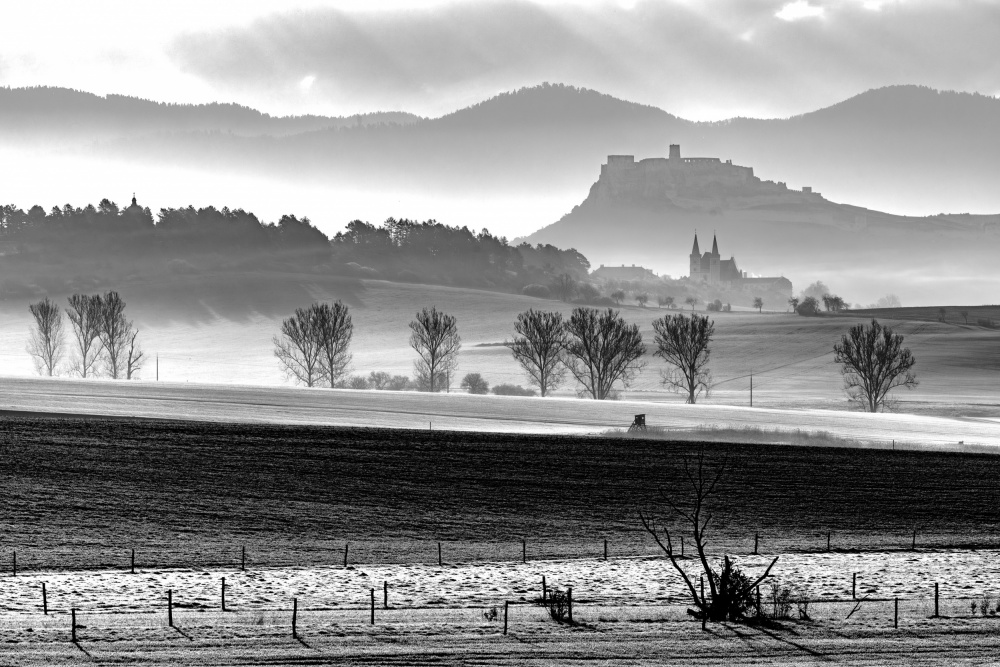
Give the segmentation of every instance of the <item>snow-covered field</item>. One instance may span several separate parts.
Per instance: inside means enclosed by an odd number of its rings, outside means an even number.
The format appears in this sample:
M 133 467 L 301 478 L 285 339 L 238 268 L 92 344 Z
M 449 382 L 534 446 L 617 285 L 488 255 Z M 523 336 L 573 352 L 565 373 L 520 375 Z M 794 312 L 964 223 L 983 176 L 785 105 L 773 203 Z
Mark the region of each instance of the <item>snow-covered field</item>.
M 222 577 L 226 580 L 227 609 L 236 611 L 285 609 L 293 597 L 308 609 L 368 608 L 372 587 L 379 607 L 383 604 L 384 583 L 388 583 L 389 605 L 394 608 L 455 607 L 486 607 L 511 602 L 529 602 L 540 596 L 543 575 L 548 587 L 573 588 L 574 599 L 581 605 L 648 605 L 684 603 L 685 591 L 682 581 L 665 557 L 612 558 L 608 560 L 587 559 L 504 562 L 362 565 L 283 569 L 167 570 L 138 568 L 134 575 L 127 570 L 21 573 L 0 579 L 0 612 L 37 612 L 41 607 L 41 584 L 45 581 L 49 610 L 65 612 L 72 608 L 88 612 L 148 612 L 164 609 L 167 589 L 171 589 L 175 606 L 183 611 L 220 609 Z M 935 581 L 943 598 L 967 598 L 989 592 L 995 599 L 1000 593 L 1000 552 L 993 550 L 920 550 L 916 551 L 843 553 L 782 553 L 772 573 L 773 580 L 792 587 L 813 600 L 851 600 L 852 573 L 857 575 L 857 597 L 932 599 Z M 761 573 L 775 554 L 735 556 L 735 562 L 750 573 Z M 684 565 L 697 581 L 700 566 L 689 556 Z

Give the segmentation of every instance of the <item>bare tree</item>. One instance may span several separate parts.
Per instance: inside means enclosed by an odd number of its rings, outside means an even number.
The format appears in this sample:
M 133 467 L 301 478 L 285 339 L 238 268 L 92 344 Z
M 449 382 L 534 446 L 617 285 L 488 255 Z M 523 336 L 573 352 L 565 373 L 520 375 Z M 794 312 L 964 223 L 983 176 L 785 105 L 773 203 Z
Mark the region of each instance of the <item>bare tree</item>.
M 615 302 L 616 305 L 620 305 L 625 298 L 626 295 L 623 289 L 617 289 L 610 294 L 611 299 Z
M 577 289 L 577 283 L 569 274 L 563 273 L 558 276 L 550 283 L 550 287 L 553 293 L 561 300 L 568 303 L 576 293 Z
M 685 304 L 691 305 L 693 313 L 695 306 L 699 301 L 698 299 L 692 296 L 685 297 Z
M 787 302 L 793 312 L 797 311 L 799 304 L 799 299 L 796 297 L 790 297 Z
M 433 392 L 444 387 L 445 378 L 449 378 L 456 368 L 461 342 L 455 317 L 438 311 L 435 306 L 429 310 L 425 308 L 416 314 L 416 319 L 410 323 L 411 332 L 410 345 L 420 355 L 414 366 L 419 384 L 426 387 L 428 391 Z
M 644 308 L 649 300 L 649 295 L 645 293 L 641 293 L 635 296 L 636 301 L 640 306 Z
M 274 354 L 278 359 L 287 378 L 292 379 L 309 387 L 313 387 L 324 378 L 321 358 L 323 353 L 318 338 L 315 334 L 316 322 L 315 304 L 309 308 L 297 308 L 291 318 L 283 320 L 279 335 L 273 336 Z
M 538 387 L 543 398 L 564 380 L 566 369 L 561 359 L 567 345 L 567 334 L 563 324 L 562 314 L 557 312 L 547 312 L 530 309 L 519 314 L 514 326 L 518 335 L 512 341 L 505 343 L 516 360 L 528 375 L 530 384 Z
M 316 338 L 315 342 L 319 349 L 321 372 L 330 387 L 335 387 L 346 374 L 352 357 L 348 350 L 353 336 L 353 323 L 348 307 L 339 300 L 333 304 L 313 304 L 310 309 L 313 320 L 312 333 Z
M 137 341 L 138 329 L 132 329 L 128 339 L 125 370 L 126 370 L 126 379 L 130 380 L 136 377 L 146 359 L 146 355 Z
M 968 320 L 969 312 L 968 310 L 962 310 L 961 312 L 960 310 L 960 315 L 964 318 L 965 324 L 968 324 Z
M 873 319 L 870 326 L 859 324 L 851 328 L 842 338 L 841 342 L 834 345 L 835 363 L 840 364 L 846 392 L 851 399 L 867 412 L 877 412 L 884 409 L 889 392 L 898 387 L 913 389 L 918 383 L 912 370 L 916 361 L 909 349 L 902 346 L 903 336 L 894 333 L 890 327 L 884 327 Z
M 119 379 L 128 372 L 130 350 L 135 351 L 135 333 L 132 323 L 125 316 L 126 303 L 116 291 L 110 291 L 98 299 L 98 335 L 102 347 L 105 372 L 113 379 Z M 139 356 L 137 361 L 141 361 L 141 350 Z
M 702 391 L 707 397 L 711 384 L 711 375 L 707 367 L 710 354 L 709 344 L 714 333 L 714 323 L 706 316 L 676 314 L 653 320 L 654 338 L 657 348 L 654 355 L 662 358 L 672 367 L 663 373 L 663 384 L 672 391 L 687 393 L 687 403 L 694 404 Z
M 759 297 L 754 297 L 753 302 L 753 307 L 758 308 L 759 312 L 762 312 L 762 308 L 764 304 L 762 298 L 758 296 Z
M 645 364 L 640 360 L 646 352 L 638 326 L 627 324 L 615 310 L 609 308 L 602 313 L 592 308 L 576 308 L 565 326 L 569 337 L 566 349 L 566 366 L 584 389 L 584 393 L 597 400 L 604 400 L 612 396 L 615 383 L 619 382 L 627 388 Z
M 60 309 L 47 298 L 37 303 L 29 305 L 29 310 L 35 321 L 35 326 L 31 329 L 27 350 L 33 358 L 37 372 L 41 375 L 53 376 L 63 356 L 65 339 L 63 327 L 63 322 Z
M 685 473 L 692 490 L 692 501 L 683 505 L 659 489 L 660 497 L 681 520 L 690 526 L 699 562 L 709 586 L 708 595 L 698 591 L 692 578 L 680 564 L 674 549 L 670 530 L 663 526 L 657 527 L 656 517 L 648 517 L 640 512 L 639 517 L 644 528 L 654 539 L 683 580 L 695 609 L 687 611 L 690 615 L 715 622 L 744 620 L 746 613 L 754 606 L 753 593 L 757 585 L 767 577 L 779 558 L 773 559 L 762 575 L 752 580 L 733 565 L 728 555 L 724 555 L 721 568 L 717 570 L 711 564 L 706 553 L 706 531 L 713 517 L 708 511 L 707 505 L 725 471 L 725 461 L 719 467 L 714 475 L 706 475 L 703 449 L 698 455 L 696 472 L 691 471 L 689 462 L 685 459 Z
M 95 374 L 102 350 L 99 334 L 100 328 L 100 321 L 101 299 L 99 295 L 74 294 L 69 299 L 69 307 L 66 312 L 71 324 L 72 331 L 75 342 L 74 354 L 69 367 L 83 378 Z

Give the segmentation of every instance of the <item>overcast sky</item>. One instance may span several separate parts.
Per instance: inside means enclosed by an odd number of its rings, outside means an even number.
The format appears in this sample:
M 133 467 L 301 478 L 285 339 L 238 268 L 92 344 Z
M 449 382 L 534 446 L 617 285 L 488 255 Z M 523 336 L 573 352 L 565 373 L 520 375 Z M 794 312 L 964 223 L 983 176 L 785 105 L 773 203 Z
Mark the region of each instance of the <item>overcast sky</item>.
M 697 120 L 744 116 L 782 117 L 823 107 L 873 87 L 903 83 L 1000 95 L 1000 0 L 706 0 L 535 2 L 492 2 L 265 0 L 107 0 L 3 2 L 0 19 L 5 28 L 0 44 L 0 86 L 52 85 L 178 102 L 236 101 L 276 114 L 316 113 L 338 115 L 377 110 L 405 110 L 424 115 L 440 115 L 501 92 L 546 81 L 585 86 Z

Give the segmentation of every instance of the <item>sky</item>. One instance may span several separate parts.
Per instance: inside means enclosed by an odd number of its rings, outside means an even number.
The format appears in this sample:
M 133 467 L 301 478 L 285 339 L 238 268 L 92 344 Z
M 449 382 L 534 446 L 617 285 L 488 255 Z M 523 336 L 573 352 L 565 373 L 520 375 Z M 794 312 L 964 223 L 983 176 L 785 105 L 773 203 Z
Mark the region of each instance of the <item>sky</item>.
M 8 27 L 0 44 L 0 85 L 15 87 L 38 85 L 63 86 L 101 94 L 116 93 L 172 102 L 235 101 L 276 115 L 315 114 L 342 115 L 381 110 L 402 110 L 426 116 L 441 115 L 505 91 L 549 81 L 592 88 L 632 101 L 651 104 L 691 120 L 714 120 L 736 116 L 785 117 L 827 106 L 871 88 L 903 82 L 992 95 L 1000 94 L 1000 0 L 621 0 L 448 2 L 420 0 L 286 0 L 278 3 L 259 0 L 87 0 L 3 2 L 0 23 Z

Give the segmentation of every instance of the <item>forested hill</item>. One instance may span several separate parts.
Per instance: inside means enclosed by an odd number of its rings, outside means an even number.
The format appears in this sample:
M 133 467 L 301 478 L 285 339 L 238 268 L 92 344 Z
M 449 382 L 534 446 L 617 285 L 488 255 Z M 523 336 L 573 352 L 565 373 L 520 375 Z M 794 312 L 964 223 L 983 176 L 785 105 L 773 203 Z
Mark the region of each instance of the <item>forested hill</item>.
M 418 116 L 402 112 L 376 112 L 344 117 L 332 117 L 311 115 L 276 117 L 239 104 L 169 104 L 121 95 L 100 96 L 81 91 L 54 87 L 34 87 L 30 88 L 0 88 L 0 137 L 49 143 L 67 140 L 89 141 L 152 134 L 184 132 L 220 132 L 243 136 L 286 136 L 309 131 L 343 127 L 364 127 L 382 124 L 406 124 L 421 120 Z
M 335 275 L 515 291 L 534 283 L 546 283 L 565 272 L 575 279 L 586 278 L 590 263 L 576 250 L 561 250 L 552 246 L 514 246 L 484 229 L 477 234 L 464 227 L 452 227 L 430 220 L 422 222 L 391 218 L 379 226 L 356 220 L 331 240 L 306 219 L 289 214 L 270 224 L 239 208 L 163 208 L 154 216 L 149 208 L 134 204 L 124 208 L 105 198 L 97 206 L 53 208 L 48 212 L 36 205 L 26 211 L 13 205 L 0 205 L 0 299 L 9 300 L 116 287 L 133 280 L 196 274 L 211 282 L 215 277 L 250 272 L 254 273 Z

